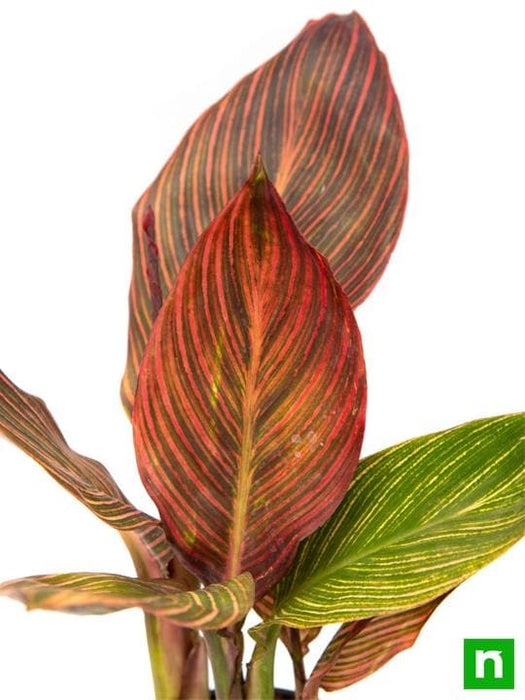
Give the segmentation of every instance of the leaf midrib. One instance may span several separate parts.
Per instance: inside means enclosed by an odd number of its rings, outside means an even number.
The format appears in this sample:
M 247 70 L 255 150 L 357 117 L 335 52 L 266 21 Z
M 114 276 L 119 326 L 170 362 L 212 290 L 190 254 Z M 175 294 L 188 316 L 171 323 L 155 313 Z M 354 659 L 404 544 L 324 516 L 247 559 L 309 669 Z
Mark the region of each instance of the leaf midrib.
M 257 396 L 257 379 L 262 353 L 261 314 L 259 284 L 254 286 L 252 297 L 253 309 L 249 335 L 251 352 L 243 404 L 243 420 L 242 439 L 236 495 L 234 507 L 230 554 L 227 569 L 227 578 L 233 578 L 241 573 L 240 565 L 244 544 L 244 537 L 252 478 L 251 461 L 253 446 L 254 418 L 255 414 L 254 407 Z

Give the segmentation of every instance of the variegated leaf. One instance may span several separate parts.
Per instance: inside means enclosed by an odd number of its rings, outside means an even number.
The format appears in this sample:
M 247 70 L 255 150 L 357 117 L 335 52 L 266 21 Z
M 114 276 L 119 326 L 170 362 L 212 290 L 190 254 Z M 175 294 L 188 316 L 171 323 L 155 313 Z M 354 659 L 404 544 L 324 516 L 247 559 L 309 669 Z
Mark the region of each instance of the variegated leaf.
M 133 418 L 136 452 L 142 478 L 187 566 L 207 582 L 228 579 L 245 570 L 253 572 L 260 596 L 282 576 L 293 558 L 298 542 L 318 527 L 331 514 L 345 494 L 357 462 L 363 432 L 365 404 L 365 374 L 359 333 L 349 303 L 323 258 L 303 240 L 259 162 L 249 180 L 194 246 L 159 316 L 143 360 Z
M 304 688 L 302 696 L 303 700 L 315 700 L 318 696 L 318 691 L 320 687 L 328 691 L 336 691 L 352 685 L 373 673 L 402 651 L 411 647 L 415 642 L 422 628 L 437 607 L 441 603 L 445 596 L 440 597 L 415 608 L 391 615 L 381 616 L 350 622 L 342 625 L 317 663 Z
M 147 613 L 173 622 L 182 627 L 207 630 L 223 628 L 243 619 L 253 604 L 254 596 L 253 577 L 248 573 L 244 573 L 232 580 L 193 591 L 182 591 L 168 580 L 144 580 L 109 574 L 76 573 L 27 577 L 0 584 L 0 594 L 9 596 L 25 603 L 28 609 L 42 609 L 81 614 L 105 614 L 137 606 Z
M 523 535 L 525 518 L 523 483 L 525 460 L 525 413 L 475 421 L 453 429 L 408 441 L 367 458 L 361 462 L 348 494 L 331 519 L 302 545 L 292 569 L 279 586 L 274 617 L 270 621 L 300 627 L 347 621 L 395 613 L 428 602 L 449 590 L 504 552 Z
M 43 401 L 21 390 L 0 370 L 0 434 L 3 434 L 34 459 L 62 486 L 91 510 L 97 517 L 120 531 L 137 564 L 154 575 L 161 576 L 165 568 L 174 555 L 173 549 L 167 540 L 159 521 L 138 510 L 128 501 L 103 465 L 73 451 L 68 445 Z
M 344 16 L 331 15 L 309 24 L 285 49 L 240 82 L 196 121 L 150 188 L 142 195 L 133 212 L 134 241 L 133 272 L 130 295 L 130 318 L 128 362 L 122 388 L 123 401 L 129 412 L 133 402 L 139 365 L 158 309 L 195 241 L 239 189 L 248 176 L 255 154 L 262 153 L 270 176 L 301 232 L 329 261 L 353 307 L 363 301 L 382 274 L 398 237 L 406 201 L 408 160 L 407 145 L 399 107 L 384 55 L 379 51 L 369 29 L 357 13 Z
M 282 625 L 280 631 L 280 639 L 286 647 L 292 658 L 296 656 L 304 657 L 309 651 L 309 645 L 320 633 L 321 627 L 306 628 L 296 629 Z M 273 616 L 275 601 L 272 590 L 256 602 L 254 608 L 258 615 L 264 620 Z

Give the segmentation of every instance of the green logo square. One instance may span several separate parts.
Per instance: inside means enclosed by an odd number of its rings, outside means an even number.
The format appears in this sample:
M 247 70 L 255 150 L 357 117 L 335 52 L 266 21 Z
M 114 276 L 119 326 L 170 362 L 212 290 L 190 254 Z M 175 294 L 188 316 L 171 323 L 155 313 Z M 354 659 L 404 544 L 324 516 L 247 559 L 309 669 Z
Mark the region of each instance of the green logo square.
M 514 689 L 514 639 L 464 639 L 464 689 Z

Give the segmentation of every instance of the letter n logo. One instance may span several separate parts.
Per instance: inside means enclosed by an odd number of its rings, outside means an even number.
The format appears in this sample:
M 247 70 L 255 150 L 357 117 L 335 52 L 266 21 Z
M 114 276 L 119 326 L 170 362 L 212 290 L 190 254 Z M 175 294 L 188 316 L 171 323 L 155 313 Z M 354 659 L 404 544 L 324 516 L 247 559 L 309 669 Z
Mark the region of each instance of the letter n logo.
M 514 639 L 464 639 L 464 689 L 514 689 Z

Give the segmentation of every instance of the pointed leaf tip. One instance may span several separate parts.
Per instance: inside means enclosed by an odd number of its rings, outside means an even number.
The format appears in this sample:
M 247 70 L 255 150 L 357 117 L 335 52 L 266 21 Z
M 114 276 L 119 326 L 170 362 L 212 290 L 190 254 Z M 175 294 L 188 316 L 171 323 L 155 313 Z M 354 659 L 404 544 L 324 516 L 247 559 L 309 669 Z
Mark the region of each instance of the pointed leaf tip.
M 259 152 L 255 159 L 254 164 L 249 180 L 253 182 L 265 181 L 269 180 L 268 173 L 267 173 L 261 153 Z

